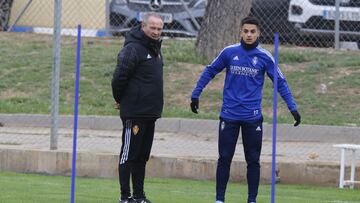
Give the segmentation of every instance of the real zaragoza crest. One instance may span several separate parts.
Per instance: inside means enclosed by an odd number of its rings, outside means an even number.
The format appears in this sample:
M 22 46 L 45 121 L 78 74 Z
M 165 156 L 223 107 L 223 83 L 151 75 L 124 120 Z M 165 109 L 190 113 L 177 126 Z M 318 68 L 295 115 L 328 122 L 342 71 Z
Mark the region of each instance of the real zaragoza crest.
M 258 61 L 258 58 L 255 56 L 252 60 L 253 65 L 256 65 Z
M 138 125 L 134 125 L 132 129 L 134 135 L 137 135 L 139 131 L 139 129 Z

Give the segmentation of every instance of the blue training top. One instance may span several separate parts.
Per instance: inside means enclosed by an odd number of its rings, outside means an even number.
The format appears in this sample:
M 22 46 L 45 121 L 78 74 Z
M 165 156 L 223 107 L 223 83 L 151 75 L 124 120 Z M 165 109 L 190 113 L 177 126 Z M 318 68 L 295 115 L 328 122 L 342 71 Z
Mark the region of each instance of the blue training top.
M 211 64 L 206 67 L 198 81 L 196 86 L 192 93 L 191 98 L 199 98 L 201 93 L 208 83 L 212 79 L 226 67 L 226 74 L 223 95 L 223 102 L 220 116 L 225 119 L 233 120 L 248 121 L 260 119 L 262 117 L 261 108 L 262 90 L 264 82 L 265 71 L 273 82 L 274 70 L 274 58 L 270 53 L 259 45 L 252 49 L 245 49 L 243 45 L 239 43 L 224 48 Z M 278 91 L 283 99 L 284 99 L 290 111 L 296 111 L 297 107 L 285 78 L 279 68 L 277 68 L 278 80 Z

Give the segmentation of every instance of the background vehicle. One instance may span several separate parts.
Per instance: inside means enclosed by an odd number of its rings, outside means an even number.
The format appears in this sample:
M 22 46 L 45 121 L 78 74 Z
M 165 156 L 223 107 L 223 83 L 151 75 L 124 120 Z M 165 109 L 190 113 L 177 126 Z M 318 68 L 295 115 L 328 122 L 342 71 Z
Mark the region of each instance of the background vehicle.
M 156 12 L 163 16 L 165 23 L 163 33 L 172 36 L 197 36 L 198 29 L 194 20 L 201 24 L 205 11 L 207 0 L 136 0 L 112 0 L 110 4 L 110 29 L 115 34 L 119 33 L 121 34 L 126 32 L 141 21 L 143 15 L 152 11 Z M 185 10 L 187 6 L 188 10 Z
M 272 43 L 274 38 L 274 34 L 275 32 L 279 33 L 279 38 L 281 42 L 286 43 L 295 43 L 297 39 L 298 34 L 296 29 L 295 29 L 293 24 L 288 21 L 288 16 L 289 0 L 254 0 L 252 4 L 251 14 L 259 19 L 261 23 L 262 31 L 261 36 L 262 42 L 266 43 L 268 42 Z
M 164 34 L 172 36 L 196 36 L 199 29 L 197 27 L 191 17 L 192 16 L 201 25 L 207 4 L 207 0 L 182 0 L 189 9 L 190 15 L 186 10 L 181 0 L 112 0 L 110 6 L 110 28 L 113 34 L 122 34 L 130 30 L 130 28 L 138 24 L 143 14 L 147 12 L 154 11 L 159 13 L 164 17 L 165 21 Z M 288 16 L 289 0 L 254 0 L 252 4 L 251 14 L 257 17 L 261 21 L 263 42 L 272 42 L 275 32 L 280 32 L 280 40 L 284 42 L 291 42 L 295 35 L 296 31 L 293 25 L 287 21 Z
M 321 44 L 326 46 L 325 42 L 333 45 L 335 29 L 335 0 L 291 0 L 289 7 L 289 14 L 288 18 L 290 22 L 294 24 L 294 25 L 302 36 L 307 38 L 313 40 L 313 43 Z M 340 39 L 343 41 L 356 41 L 360 39 L 360 1 L 356 0 L 340 0 Z

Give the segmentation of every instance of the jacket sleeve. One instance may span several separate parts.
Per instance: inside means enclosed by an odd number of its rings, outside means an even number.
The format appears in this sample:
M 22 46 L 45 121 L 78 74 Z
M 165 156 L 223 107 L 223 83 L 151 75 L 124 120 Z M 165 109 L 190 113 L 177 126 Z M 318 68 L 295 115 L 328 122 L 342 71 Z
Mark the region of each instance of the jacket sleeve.
M 290 111 L 295 111 L 297 110 L 297 106 L 295 101 L 293 97 L 290 89 L 288 85 L 285 77 L 281 71 L 279 67 L 275 67 L 273 58 L 270 58 L 269 62 L 267 63 L 268 65 L 266 70 L 267 74 L 272 81 L 274 82 L 274 74 L 277 74 L 278 87 L 278 91 L 283 99 L 286 103 Z
M 128 45 L 123 48 L 119 53 L 117 59 L 117 65 L 115 70 L 113 74 L 112 83 L 112 90 L 113 96 L 116 102 L 120 103 L 121 99 L 123 96 L 129 82 L 136 69 L 138 63 L 138 59 L 137 55 L 136 50 L 134 47 Z
M 202 73 L 197 83 L 197 84 L 192 93 L 191 98 L 199 98 L 203 90 L 210 81 L 211 80 L 226 67 L 226 63 L 225 48 L 213 61 L 210 65 L 206 66 L 206 67 Z

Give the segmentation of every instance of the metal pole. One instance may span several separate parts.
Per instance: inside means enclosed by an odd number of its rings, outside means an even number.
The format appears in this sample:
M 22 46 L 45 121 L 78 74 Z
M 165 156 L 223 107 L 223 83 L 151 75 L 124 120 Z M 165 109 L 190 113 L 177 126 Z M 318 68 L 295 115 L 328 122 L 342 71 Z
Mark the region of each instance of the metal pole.
M 339 47 L 340 41 L 339 42 L 340 33 L 340 7 L 339 9 L 340 5 L 340 0 L 336 0 L 335 5 L 336 5 L 335 14 L 335 49 L 338 50 L 339 50 L 340 46 Z
M 107 37 L 110 36 L 110 5 L 109 0 L 105 0 L 105 5 L 106 3 L 105 7 L 106 23 L 105 32 L 107 33 L 105 33 Z
M 275 188 L 276 178 L 276 152 L 277 122 L 277 104 L 278 84 L 278 55 L 279 41 L 279 37 L 278 33 L 275 33 L 274 38 L 274 57 L 275 61 L 274 68 L 273 73 L 274 71 L 273 82 L 274 86 L 273 97 L 274 98 L 273 105 L 273 127 L 272 148 L 272 168 L 271 197 L 271 203 L 275 203 L 275 194 L 276 186 Z
M 59 100 L 59 94 L 60 72 L 60 54 L 61 44 L 60 46 L 61 38 L 61 22 L 62 0 L 55 0 L 54 7 L 54 18 L 53 41 L 53 61 L 52 82 L 52 86 L 51 109 L 51 126 L 50 149 L 55 151 L 58 147 L 58 134 Z
M 77 45 L 76 58 L 76 72 L 74 98 L 74 115 L 73 140 L 73 144 L 72 171 L 72 177 L 71 192 L 70 203 L 74 203 L 75 201 L 75 187 L 76 171 L 76 167 L 77 147 L 77 138 L 78 118 L 78 108 L 79 90 L 80 70 L 80 64 L 81 58 L 80 60 L 81 46 L 81 25 L 78 25 Z
M 344 184 L 345 170 L 345 148 L 341 148 L 341 154 L 340 169 L 340 173 L 339 188 L 344 188 Z

